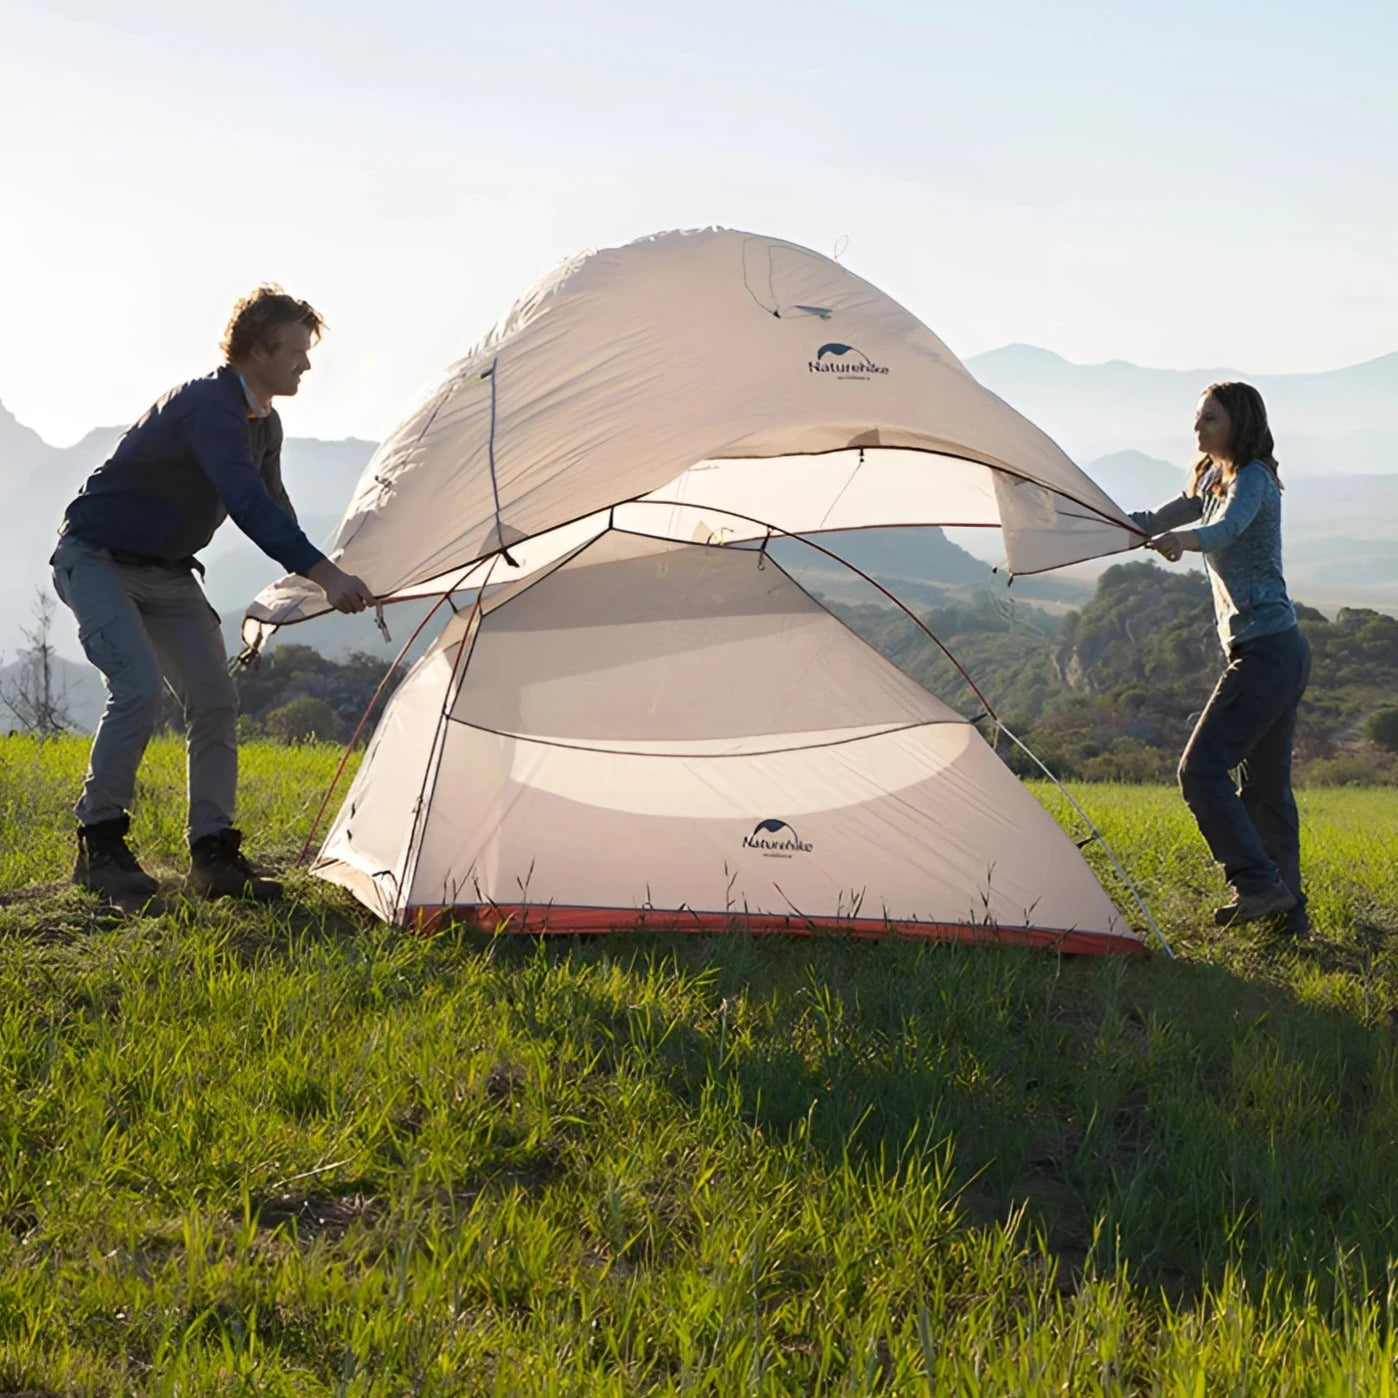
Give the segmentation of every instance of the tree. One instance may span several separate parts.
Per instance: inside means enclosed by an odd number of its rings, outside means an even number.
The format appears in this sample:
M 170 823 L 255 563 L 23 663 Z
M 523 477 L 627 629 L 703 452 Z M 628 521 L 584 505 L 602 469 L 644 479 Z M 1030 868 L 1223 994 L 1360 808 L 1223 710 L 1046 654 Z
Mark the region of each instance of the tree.
M 334 708 L 322 699 L 303 696 L 272 710 L 265 717 L 263 724 L 268 734 L 276 740 L 285 743 L 337 739 L 340 733 L 341 721 Z
M 0 700 L 10 709 L 22 732 L 37 734 L 43 741 L 70 729 L 74 723 L 68 705 L 67 687 L 58 676 L 57 655 L 50 640 L 55 606 L 54 599 L 41 588 L 36 588 L 32 609 L 36 624 L 21 633 L 27 643 L 9 677 L 0 687 Z
M 254 723 L 264 731 L 271 714 L 300 698 L 323 700 L 339 717 L 337 734 L 350 732 L 363 716 L 388 668 L 382 659 L 355 652 L 337 661 L 299 644 L 284 643 L 269 650 L 259 670 L 243 670 L 236 677 L 242 715 L 248 720 L 247 729 Z M 384 701 L 391 694 L 404 673 L 400 667 L 385 686 Z

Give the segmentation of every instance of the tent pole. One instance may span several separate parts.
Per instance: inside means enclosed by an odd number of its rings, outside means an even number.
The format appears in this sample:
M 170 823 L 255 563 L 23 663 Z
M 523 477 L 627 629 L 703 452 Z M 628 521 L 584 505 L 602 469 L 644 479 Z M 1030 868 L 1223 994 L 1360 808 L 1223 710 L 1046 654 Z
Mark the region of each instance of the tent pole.
M 346 746 L 339 764 L 323 797 L 295 863 L 296 867 L 304 866 L 317 830 L 354 747 L 362 733 L 368 719 L 390 679 L 428 623 L 456 588 L 450 588 L 441 595 L 413 632 L 385 673 L 364 711 Z
M 1101 846 L 1121 881 L 1131 894 L 1142 915 L 1172 960 L 1178 959 L 1171 946 L 1099 829 L 1075 799 L 1041 760 L 1001 720 L 964 668 L 941 640 L 892 592 L 849 561 L 803 535 L 782 530 L 764 521 L 724 509 L 725 514 L 768 529 L 770 539 L 772 532 L 794 539 L 822 553 L 872 585 L 910 618 L 941 650 L 985 707 L 987 716 L 994 721 L 996 742 L 991 743 L 993 752 L 1002 732 L 1032 760 L 1067 800 Z M 674 507 L 698 509 L 703 507 L 685 505 L 674 502 L 638 500 L 631 504 L 665 504 Z
M 964 668 L 946 646 L 904 602 L 876 579 L 838 554 L 800 533 L 788 531 L 757 518 L 723 508 L 719 513 L 764 528 L 769 533 L 759 552 L 765 554 L 767 545 L 773 535 L 795 540 L 828 557 L 871 585 L 907 616 L 944 654 L 993 719 L 999 722 L 991 705 Z M 640 498 L 623 503 L 630 505 L 661 505 L 674 509 L 701 510 L 706 507 L 679 502 Z M 729 545 L 719 544 L 705 546 L 736 547 Z M 646 537 L 667 537 L 650 535 Z
M 393 921 L 398 925 L 404 925 L 399 919 L 408 917 L 411 892 L 431 797 L 440 771 L 447 725 L 458 684 L 470 661 L 478 636 L 486 591 L 499 554 L 480 586 L 469 613 L 460 649 L 448 679 L 432 745 L 419 793 L 414 805 L 412 822 L 402 861 L 402 878 L 396 897 Z

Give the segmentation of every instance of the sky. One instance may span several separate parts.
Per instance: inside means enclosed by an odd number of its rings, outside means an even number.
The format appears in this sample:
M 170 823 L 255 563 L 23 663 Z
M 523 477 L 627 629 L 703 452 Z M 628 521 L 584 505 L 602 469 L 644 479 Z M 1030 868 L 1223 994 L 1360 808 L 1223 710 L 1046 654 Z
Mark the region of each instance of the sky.
M 247 0 L 231 8 L 168 0 L 0 0 L 0 403 L 57 446 L 135 418 L 164 388 L 210 369 L 232 301 L 270 279 L 320 308 L 330 328 L 296 401 L 282 408 L 291 435 L 382 438 L 447 364 L 463 356 L 522 291 L 563 257 L 670 228 L 722 224 L 828 251 L 903 302 L 964 358 L 1012 342 L 1039 344 L 1080 363 L 1120 359 L 1161 367 L 1227 366 L 1253 373 L 1317 371 L 1398 350 L 1398 0 L 1119 2 L 1023 0 L 658 4 L 654 0 L 478 6 L 434 0 Z

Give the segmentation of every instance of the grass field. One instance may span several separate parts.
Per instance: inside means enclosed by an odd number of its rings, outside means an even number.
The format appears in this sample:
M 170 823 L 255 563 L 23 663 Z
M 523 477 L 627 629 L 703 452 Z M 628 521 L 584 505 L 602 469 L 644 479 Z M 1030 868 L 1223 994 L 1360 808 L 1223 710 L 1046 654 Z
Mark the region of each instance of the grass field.
M 190 1394 L 1322 1394 L 1391 1395 L 1398 1364 L 1398 791 L 1314 790 L 1301 793 L 1316 937 L 1297 947 L 1260 933 L 1204 930 L 1221 885 L 1175 793 L 1162 788 L 1084 787 L 1076 791 L 1138 883 L 1181 960 L 1065 961 L 1043 953 L 905 943 L 634 937 L 545 944 L 450 930 L 430 940 L 382 929 L 338 891 L 291 873 L 289 901 L 271 911 L 179 901 L 160 918 L 106 919 L 64 880 L 72 855 L 69 808 L 86 756 L 82 742 L 0 741 L 0 1394 Z M 274 862 L 292 858 L 338 755 L 328 748 L 246 748 L 242 822 Z M 145 766 L 134 839 L 160 871 L 177 874 L 183 817 L 181 751 L 162 740 Z

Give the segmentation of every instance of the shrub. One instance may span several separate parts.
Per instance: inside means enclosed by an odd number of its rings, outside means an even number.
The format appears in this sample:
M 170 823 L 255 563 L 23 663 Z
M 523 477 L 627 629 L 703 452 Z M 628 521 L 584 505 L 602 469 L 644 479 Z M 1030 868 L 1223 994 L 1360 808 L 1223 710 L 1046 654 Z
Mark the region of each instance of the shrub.
M 274 709 L 264 717 L 263 726 L 270 737 L 283 744 L 316 740 L 335 740 L 340 736 L 341 720 L 334 708 L 324 700 L 310 697 L 300 697 Z
M 1299 783 L 1310 786 L 1359 786 L 1382 785 L 1392 780 L 1391 770 L 1361 756 L 1349 753 L 1342 753 L 1332 758 L 1315 760 L 1304 765 L 1298 774 Z
M 1172 756 L 1134 738 L 1122 738 L 1115 741 L 1110 750 L 1084 761 L 1081 765 L 1081 774 L 1084 779 L 1124 782 L 1157 782 L 1169 779 L 1175 763 Z
M 1380 708 L 1371 715 L 1364 726 L 1364 736 L 1370 741 L 1391 751 L 1398 751 L 1398 707 Z

